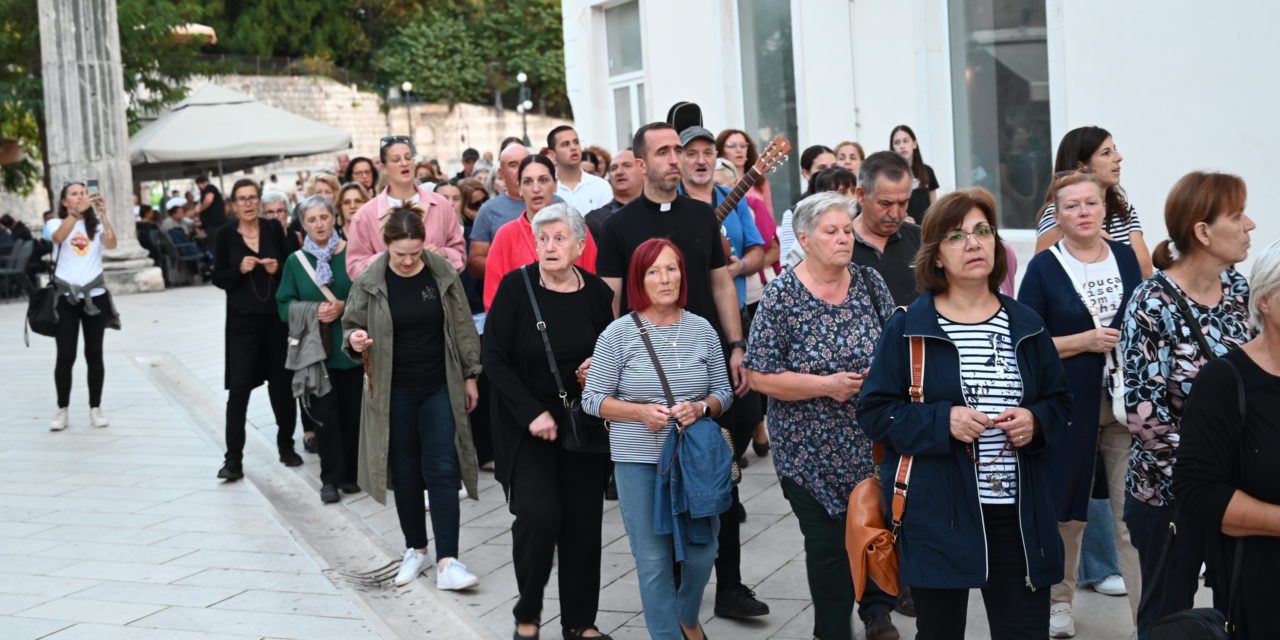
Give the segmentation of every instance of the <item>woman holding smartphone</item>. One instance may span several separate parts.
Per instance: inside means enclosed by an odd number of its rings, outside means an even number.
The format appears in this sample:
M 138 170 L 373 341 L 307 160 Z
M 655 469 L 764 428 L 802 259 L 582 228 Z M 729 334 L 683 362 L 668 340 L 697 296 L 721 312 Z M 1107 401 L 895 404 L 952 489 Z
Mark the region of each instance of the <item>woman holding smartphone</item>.
M 78 337 L 82 331 L 85 339 L 84 352 L 88 370 L 90 420 L 94 427 L 108 427 L 109 421 L 101 409 L 101 398 L 105 375 L 103 356 L 103 338 L 107 327 L 119 329 L 120 323 L 104 281 L 102 261 L 102 249 L 115 249 L 117 237 L 106 215 L 106 202 L 98 192 L 95 179 L 92 192 L 83 181 L 66 182 L 60 193 L 58 217 L 46 223 L 46 234 L 52 238 L 54 265 L 52 280 L 57 292 L 57 309 L 55 382 L 58 407 L 50 429 L 58 432 L 68 427 L 72 371 L 78 348 Z

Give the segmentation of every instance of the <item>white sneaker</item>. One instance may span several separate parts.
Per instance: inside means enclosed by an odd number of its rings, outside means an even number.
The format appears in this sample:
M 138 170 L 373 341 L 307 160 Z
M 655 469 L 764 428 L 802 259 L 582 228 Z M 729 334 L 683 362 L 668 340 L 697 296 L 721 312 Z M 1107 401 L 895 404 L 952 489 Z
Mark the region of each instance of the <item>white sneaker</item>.
M 428 559 L 426 555 L 418 552 L 414 549 L 410 548 L 405 551 L 399 571 L 396 576 L 394 582 L 395 586 L 405 586 L 414 580 L 424 571 L 428 564 Z
M 448 558 L 445 562 L 444 568 L 438 571 L 436 587 L 440 590 L 463 590 L 476 586 L 479 581 L 477 577 L 469 572 L 464 564 L 455 558 Z
M 95 407 L 90 410 L 91 423 L 95 426 L 93 427 L 102 428 L 108 427 L 110 423 L 108 419 L 100 408 Z
M 468 498 L 469 497 L 465 487 L 459 490 L 458 496 L 460 501 Z
M 69 413 L 67 408 L 61 408 L 56 411 L 55 416 L 51 423 L 50 430 L 53 431 L 61 431 L 67 429 L 69 418 Z
M 1051 607 L 1051 614 L 1049 626 L 1049 634 L 1051 638 L 1073 638 L 1075 635 L 1074 622 L 1072 616 L 1072 604 L 1064 602 L 1053 603 Z
M 1112 574 L 1102 581 L 1094 584 L 1093 589 L 1098 593 L 1110 596 L 1123 596 L 1127 595 L 1127 589 L 1123 577 L 1117 574 Z

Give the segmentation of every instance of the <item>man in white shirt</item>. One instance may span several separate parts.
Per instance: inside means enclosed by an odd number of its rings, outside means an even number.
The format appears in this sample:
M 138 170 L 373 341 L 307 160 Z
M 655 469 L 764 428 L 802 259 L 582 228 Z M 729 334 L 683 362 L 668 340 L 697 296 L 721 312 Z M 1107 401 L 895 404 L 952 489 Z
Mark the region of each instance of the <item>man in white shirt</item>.
M 580 167 L 581 157 L 581 145 L 577 133 L 571 126 L 561 125 L 551 130 L 547 137 L 547 143 L 552 152 L 558 179 L 556 195 L 583 214 L 594 210 L 609 203 L 613 198 L 612 190 L 607 181 L 596 176 L 583 172 Z

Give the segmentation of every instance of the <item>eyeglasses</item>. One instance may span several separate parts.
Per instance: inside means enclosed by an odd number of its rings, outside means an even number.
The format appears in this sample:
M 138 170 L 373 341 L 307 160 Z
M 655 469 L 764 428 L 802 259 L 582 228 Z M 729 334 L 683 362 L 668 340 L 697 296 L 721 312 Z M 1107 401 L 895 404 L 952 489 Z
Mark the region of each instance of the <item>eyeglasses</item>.
M 976 227 L 970 233 L 959 229 L 955 229 L 946 233 L 943 238 L 947 245 L 952 248 L 956 248 L 965 246 L 970 235 L 980 244 L 986 244 L 994 241 L 995 235 L 995 230 L 993 226 L 983 224 Z
M 244 204 L 255 203 L 259 201 L 259 196 L 239 196 L 233 199 L 237 202 Z
M 468 209 L 478 210 L 487 200 L 487 198 L 484 198 L 477 201 L 472 201 L 467 203 Z
M 722 146 L 727 150 L 745 150 L 749 149 L 749 145 L 745 143 L 728 143 Z

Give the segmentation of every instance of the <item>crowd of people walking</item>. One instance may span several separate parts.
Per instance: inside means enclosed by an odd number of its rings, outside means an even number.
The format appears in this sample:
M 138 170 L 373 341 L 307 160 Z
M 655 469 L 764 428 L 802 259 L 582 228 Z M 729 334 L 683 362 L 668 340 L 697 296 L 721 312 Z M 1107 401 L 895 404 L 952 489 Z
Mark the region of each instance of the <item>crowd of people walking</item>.
M 1268 457 L 1279 441 L 1268 412 L 1280 392 L 1280 243 L 1261 250 L 1249 279 L 1234 268 L 1251 256 L 1245 183 L 1235 175 L 1196 171 L 1172 184 L 1154 252 L 1120 181 L 1123 158 L 1108 130 L 1087 125 L 1064 135 L 1040 211 L 1036 251 L 1019 281 L 996 197 L 980 187 L 944 193 L 910 126 L 894 127 L 887 150 L 867 154 L 857 141 L 810 145 L 798 155 L 805 195 L 776 217 L 768 178 L 735 190 L 760 159 L 756 140 L 741 129 L 707 130 L 696 105 L 680 102 L 667 120 L 639 127 L 626 150 L 584 149 L 573 127 L 556 127 L 539 153 L 509 137 L 493 157 L 468 149 L 463 172 L 451 179 L 420 159 L 410 136 L 383 137 L 377 157 L 348 160 L 335 175 L 312 175 L 299 202 L 244 178 L 229 192 L 230 220 L 210 226 L 213 283 L 225 291 L 226 456 L 218 478 L 240 480 L 250 393 L 265 382 L 275 416 L 279 462 L 302 465 L 293 437 L 301 414 L 305 448 L 319 452 L 322 503 L 363 491 L 384 504 L 390 489 L 406 545 L 395 584 L 407 584 L 429 569 L 426 518 L 431 518 L 437 588 L 466 591 L 480 581 L 460 559 L 460 498 L 476 498 L 479 472 L 493 470 L 513 513 L 512 559 L 519 596 L 512 612 L 515 638 L 538 638 L 553 564 L 557 562 L 562 636 L 597 639 L 604 502 L 618 499 L 650 637 L 702 640 L 703 594 L 715 573 L 714 615 L 739 619 L 768 616 L 771 608 L 742 581 L 741 526 L 747 515 L 737 490 L 748 444 L 772 462 L 802 535 L 816 639 L 852 640 L 855 610 L 869 640 L 898 639 L 892 612 L 916 616 L 917 639 L 960 639 L 965 633 L 970 590 L 980 589 L 994 639 L 1074 637 L 1078 588 L 1126 596 L 1137 639 L 1161 640 L 1169 618 L 1191 609 L 1201 573 L 1238 638 L 1280 638 L 1280 619 L 1268 614 L 1266 583 L 1280 567 L 1280 480 Z M 56 220 L 49 221 L 58 305 L 55 430 L 67 429 L 72 367 L 83 330 L 92 425 L 103 428 L 103 330 L 120 325 L 102 276 L 102 252 L 116 243 L 101 197 L 76 182 L 63 187 Z M 865 576 L 863 552 L 848 547 L 854 486 L 883 477 L 883 515 L 897 545 L 891 575 Z

